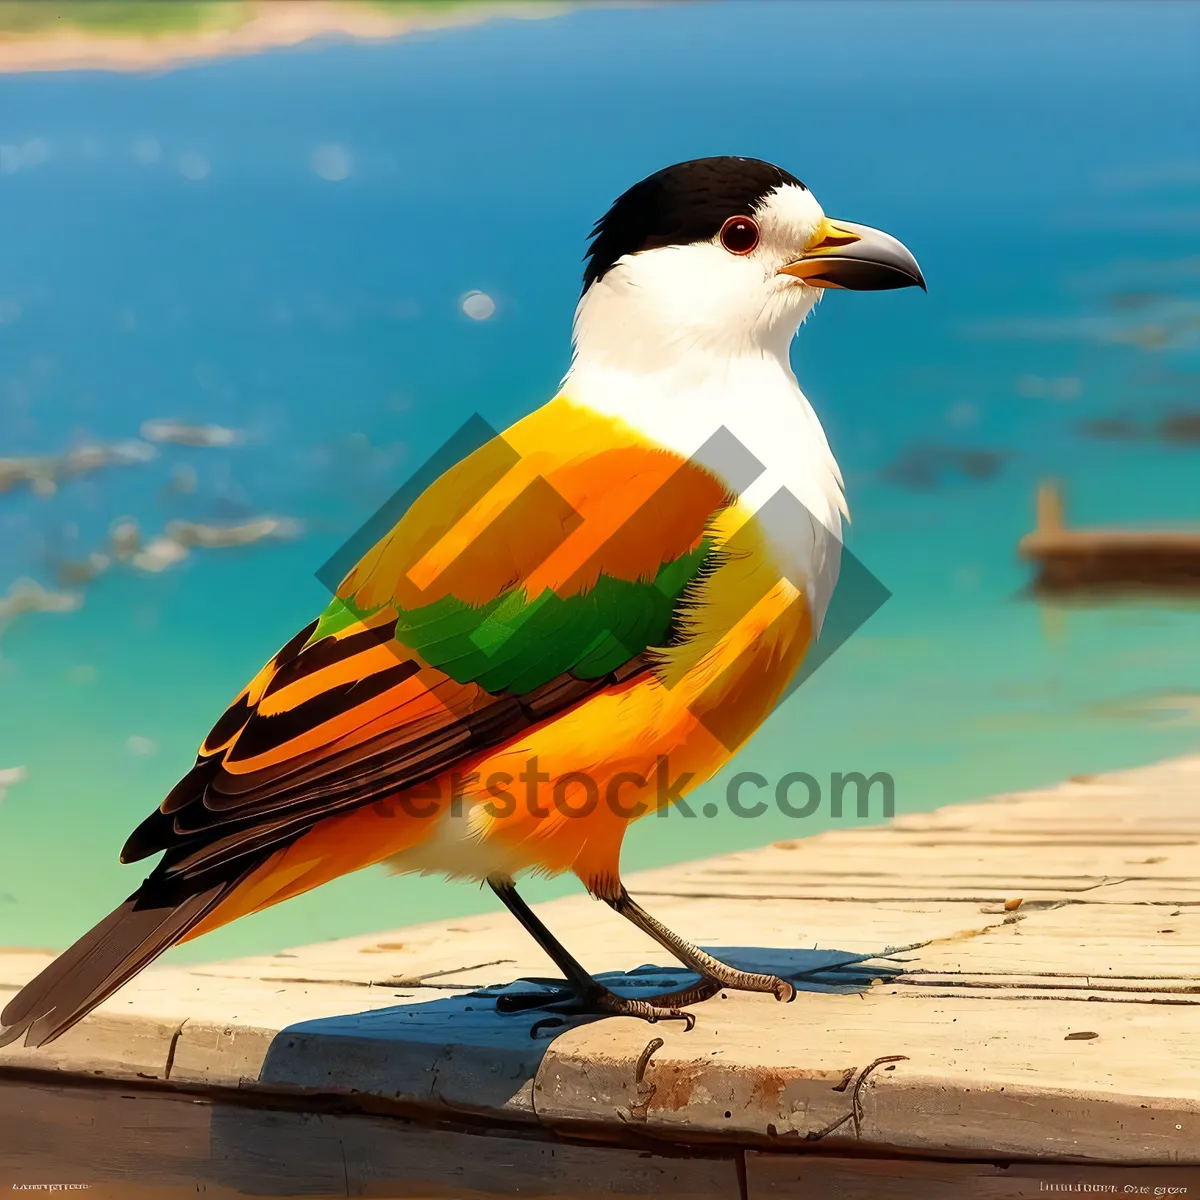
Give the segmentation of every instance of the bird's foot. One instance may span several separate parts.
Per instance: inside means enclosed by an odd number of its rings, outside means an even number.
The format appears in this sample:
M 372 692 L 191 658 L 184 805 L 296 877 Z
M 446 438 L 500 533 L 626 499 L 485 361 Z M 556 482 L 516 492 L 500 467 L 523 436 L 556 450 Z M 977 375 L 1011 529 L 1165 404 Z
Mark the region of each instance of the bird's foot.
M 787 980 L 774 975 L 743 972 L 720 965 L 725 968 L 719 972 L 714 971 L 709 977 L 722 989 L 773 994 L 779 1002 L 789 1003 L 796 998 L 797 990 L 793 984 Z
M 696 1021 L 694 1015 L 655 1001 L 673 999 L 668 996 L 639 999 L 622 996 L 597 983 L 581 990 L 567 984 L 561 984 L 541 992 L 506 993 L 496 997 L 497 1011 L 508 1013 L 537 1010 L 551 1014 L 536 1021 L 530 1028 L 530 1037 L 536 1037 L 544 1029 L 561 1027 L 577 1017 L 617 1015 L 638 1017 L 652 1023 L 661 1020 L 679 1020 L 685 1022 L 685 1030 L 690 1030 Z M 696 999 L 705 998 L 697 994 Z

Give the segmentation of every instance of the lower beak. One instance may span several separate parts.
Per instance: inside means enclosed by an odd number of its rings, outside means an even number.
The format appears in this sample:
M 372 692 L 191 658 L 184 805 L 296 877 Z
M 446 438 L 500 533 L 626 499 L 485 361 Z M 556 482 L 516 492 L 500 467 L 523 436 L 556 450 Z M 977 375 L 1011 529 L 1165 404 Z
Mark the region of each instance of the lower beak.
M 913 286 L 926 287 L 921 271 L 914 257 L 902 243 L 892 236 L 867 226 L 825 218 L 799 259 L 780 268 L 780 273 L 795 277 L 812 287 L 860 290 L 882 290 Z

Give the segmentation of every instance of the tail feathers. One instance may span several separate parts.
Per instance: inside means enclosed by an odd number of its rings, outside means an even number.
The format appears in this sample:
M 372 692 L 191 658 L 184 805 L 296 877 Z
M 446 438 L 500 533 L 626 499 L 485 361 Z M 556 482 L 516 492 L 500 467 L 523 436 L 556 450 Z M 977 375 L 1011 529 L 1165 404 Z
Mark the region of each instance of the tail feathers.
M 0 1013 L 0 1047 L 25 1035 L 26 1046 L 41 1046 L 59 1037 L 178 940 L 218 904 L 239 883 L 245 872 L 239 872 L 236 879 L 222 878 L 201 889 L 195 883 L 189 895 L 178 885 L 166 889 L 151 875 L 133 895 L 29 982 Z

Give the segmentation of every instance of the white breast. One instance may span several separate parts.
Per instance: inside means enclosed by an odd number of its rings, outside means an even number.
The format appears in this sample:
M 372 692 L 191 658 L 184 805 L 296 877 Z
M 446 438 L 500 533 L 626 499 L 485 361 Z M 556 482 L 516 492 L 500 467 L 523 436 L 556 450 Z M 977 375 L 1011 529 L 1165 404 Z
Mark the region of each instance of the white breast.
M 818 629 L 837 579 L 843 516 L 847 515 L 840 472 L 817 416 L 800 389 L 786 361 L 761 353 L 717 359 L 698 353 L 665 368 L 649 371 L 626 370 L 613 364 L 595 365 L 579 357 L 563 382 L 562 393 L 571 400 L 627 422 L 649 440 L 702 463 L 741 495 L 741 503 L 764 522 L 781 571 L 806 594 Z M 746 486 L 746 477 L 757 471 L 757 477 Z

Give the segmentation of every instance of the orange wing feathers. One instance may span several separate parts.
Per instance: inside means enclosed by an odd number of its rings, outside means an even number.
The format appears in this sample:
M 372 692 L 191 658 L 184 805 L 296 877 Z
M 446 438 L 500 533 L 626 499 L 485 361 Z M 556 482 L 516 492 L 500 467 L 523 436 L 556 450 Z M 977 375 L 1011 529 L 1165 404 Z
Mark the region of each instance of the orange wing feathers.
M 651 580 L 662 565 L 696 548 L 713 513 L 732 501 L 715 476 L 672 453 L 649 444 L 631 428 L 575 406 L 561 396 L 518 423 L 502 436 L 511 458 L 489 442 L 433 483 L 392 531 L 347 576 L 337 593 L 365 612 L 391 603 L 409 610 L 451 595 L 471 605 L 483 605 L 513 586 L 522 585 L 531 600 L 547 587 L 563 598 L 588 590 L 601 572 L 625 580 Z

